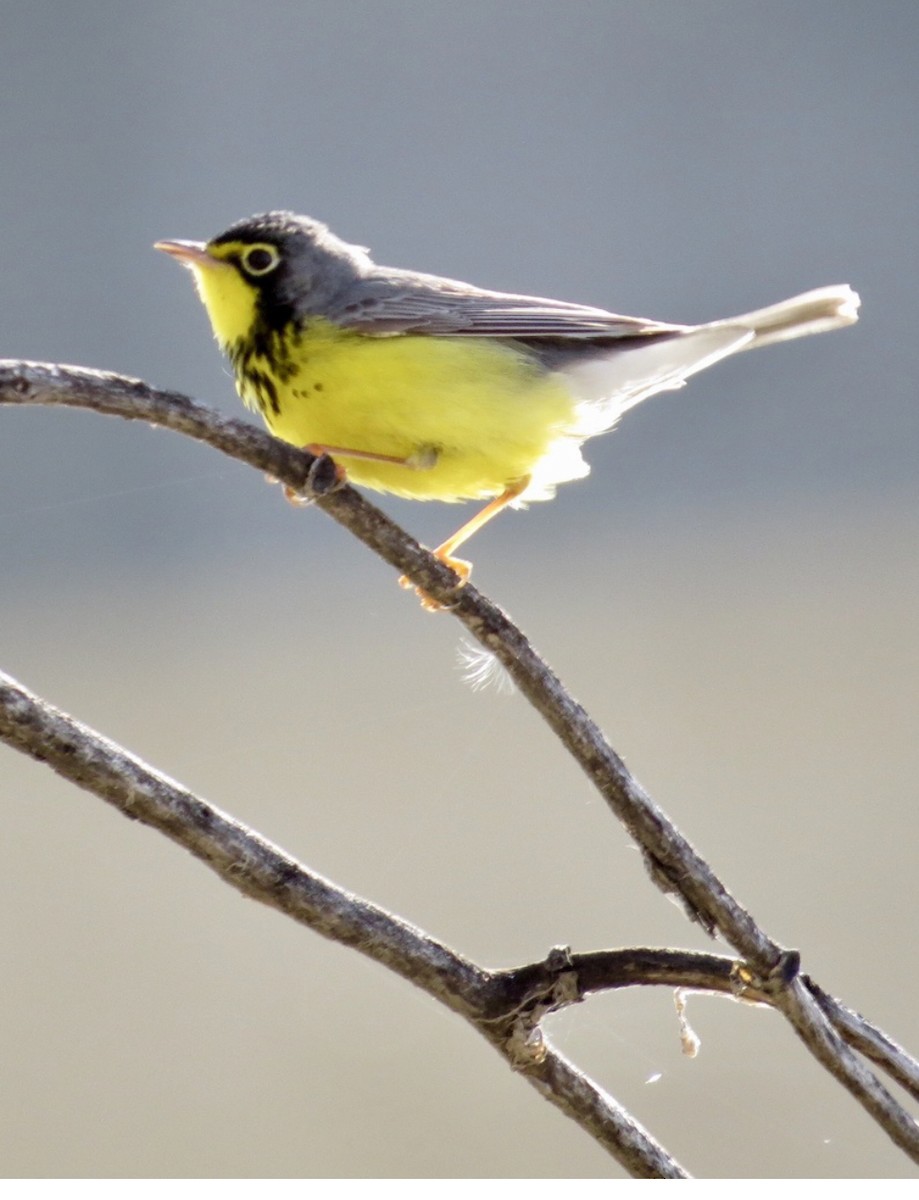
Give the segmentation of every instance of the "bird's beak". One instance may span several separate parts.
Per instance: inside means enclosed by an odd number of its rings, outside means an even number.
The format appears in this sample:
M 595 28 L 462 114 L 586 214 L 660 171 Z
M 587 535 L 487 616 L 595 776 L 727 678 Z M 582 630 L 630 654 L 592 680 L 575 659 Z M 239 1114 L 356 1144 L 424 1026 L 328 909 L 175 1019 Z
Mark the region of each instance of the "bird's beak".
M 215 259 L 209 254 L 205 243 L 182 240 L 165 240 L 154 243 L 154 248 L 168 254 L 183 265 L 190 268 L 212 266 L 217 265 L 219 261 Z

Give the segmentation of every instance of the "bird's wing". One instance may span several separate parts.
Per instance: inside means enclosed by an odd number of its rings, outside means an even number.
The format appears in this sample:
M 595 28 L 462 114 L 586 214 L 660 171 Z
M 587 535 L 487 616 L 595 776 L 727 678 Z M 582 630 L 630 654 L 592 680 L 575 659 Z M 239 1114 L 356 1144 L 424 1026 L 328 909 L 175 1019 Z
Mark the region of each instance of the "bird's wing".
M 616 315 L 605 310 L 538 297 L 489 291 L 448 279 L 411 272 L 380 268 L 354 282 L 327 308 L 324 315 L 336 325 L 371 337 L 404 334 L 530 338 L 616 339 L 682 333 L 687 327 Z

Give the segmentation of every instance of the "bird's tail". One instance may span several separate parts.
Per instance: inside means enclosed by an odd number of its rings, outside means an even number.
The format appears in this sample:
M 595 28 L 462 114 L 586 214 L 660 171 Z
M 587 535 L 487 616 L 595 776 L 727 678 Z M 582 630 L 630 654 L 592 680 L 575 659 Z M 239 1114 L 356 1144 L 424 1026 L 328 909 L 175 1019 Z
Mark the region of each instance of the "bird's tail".
M 605 346 L 590 356 L 573 357 L 557 371 L 578 403 L 576 424 L 571 432 L 579 440 L 612 428 L 622 414 L 653 394 L 681 387 L 695 373 L 737 352 L 848 326 L 857 320 L 859 297 L 847 284 L 820 288 L 746 314 L 696 326 L 674 327 L 661 334 L 655 332 L 645 341 L 632 337 L 624 347 Z M 578 477 L 573 466 L 565 466 L 566 474 L 555 474 L 554 481 Z M 584 471 L 583 462 L 577 455 L 581 475 Z
M 856 321 L 860 302 L 858 294 L 847 285 L 832 285 L 808 292 L 756 311 L 722 321 L 714 324 L 751 330 L 756 336 L 740 349 L 757 348 L 786 340 L 841 328 Z

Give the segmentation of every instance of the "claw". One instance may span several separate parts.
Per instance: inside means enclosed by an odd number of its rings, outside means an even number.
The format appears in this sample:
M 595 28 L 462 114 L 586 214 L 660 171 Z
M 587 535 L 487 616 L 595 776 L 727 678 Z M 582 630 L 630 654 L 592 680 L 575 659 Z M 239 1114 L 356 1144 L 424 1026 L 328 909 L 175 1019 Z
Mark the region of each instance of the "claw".
M 398 579 L 399 586 L 406 590 L 414 590 L 424 610 L 431 612 L 443 611 L 449 609 L 451 605 L 437 600 L 412 582 L 408 576 L 403 575 Z M 462 589 L 467 583 L 472 571 L 472 564 L 465 560 L 453 558 L 434 550 L 434 556 L 458 576 L 458 582 L 455 586 L 456 591 Z

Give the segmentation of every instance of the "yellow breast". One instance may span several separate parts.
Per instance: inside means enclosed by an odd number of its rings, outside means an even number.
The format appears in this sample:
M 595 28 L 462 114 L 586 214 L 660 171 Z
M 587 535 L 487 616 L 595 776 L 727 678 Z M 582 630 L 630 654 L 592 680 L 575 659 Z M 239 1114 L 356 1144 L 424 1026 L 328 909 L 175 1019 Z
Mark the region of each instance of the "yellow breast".
M 545 371 L 524 348 L 502 339 L 404 335 L 374 337 L 343 331 L 325 320 L 314 319 L 303 329 L 256 335 L 258 291 L 231 266 L 215 257 L 209 263 L 192 262 L 197 284 L 218 341 L 234 363 L 238 390 L 246 403 L 260 411 L 273 434 L 297 446 L 318 444 L 415 461 L 423 466 L 382 463 L 337 455 L 353 483 L 411 498 L 451 501 L 495 496 L 526 475 L 534 478 L 524 500 L 551 496 L 555 484 L 587 473 L 578 446 L 584 435 L 577 427 L 576 404 L 562 379 Z M 232 243 L 213 253 L 227 255 L 235 249 Z
M 418 467 L 381 463 L 338 455 L 353 483 L 411 498 L 455 500 L 495 496 L 550 456 L 561 439 L 573 451 L 574 402 L 557 377 L 548 374 L 521 347 L 490 339 L 412 336 L 370 337 L 341 331 L 325 322 L 314 322 L 303 333 L 288 339 L 276 363 L 255 355 L 238 375 L 238 387 L 249 404 L 256 401 L 274 435 L 297 445 L 319 444 L 414 461 Z M 276 410 L 266 399 L 259 382 L 268 374 L 275 392 Z M 575 474 L 584 474 L 579 454 Z M 570 470 L 554 480 L 572 477 Z

